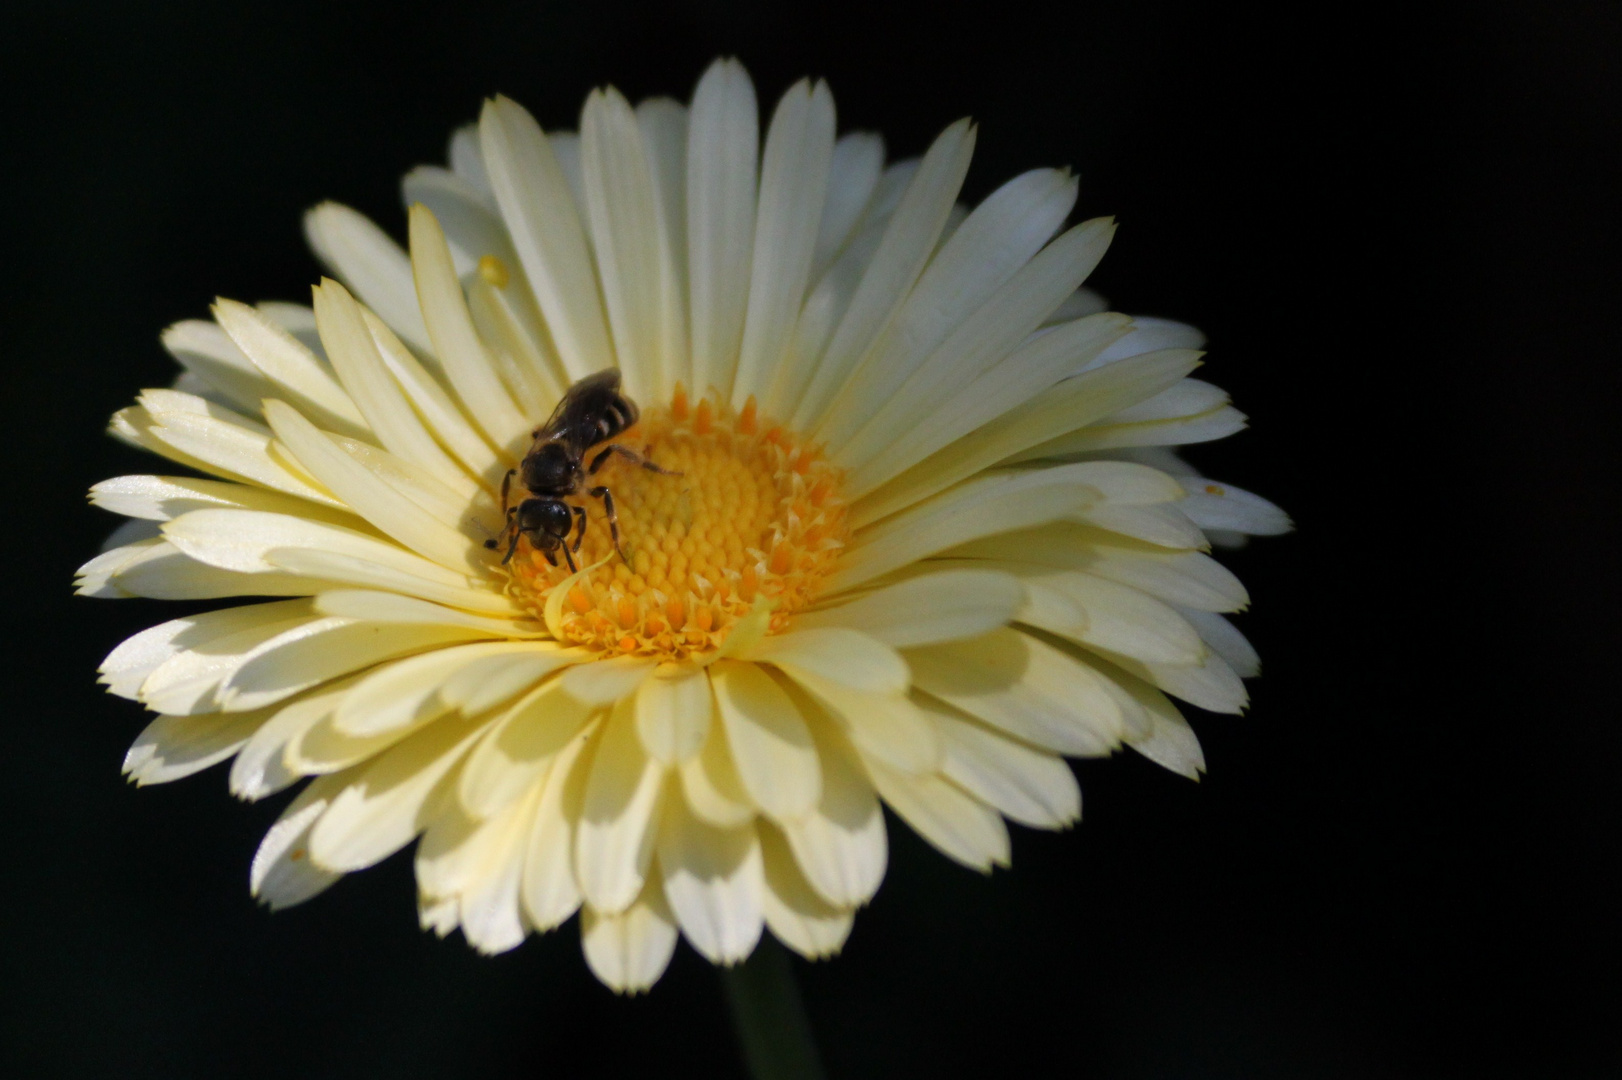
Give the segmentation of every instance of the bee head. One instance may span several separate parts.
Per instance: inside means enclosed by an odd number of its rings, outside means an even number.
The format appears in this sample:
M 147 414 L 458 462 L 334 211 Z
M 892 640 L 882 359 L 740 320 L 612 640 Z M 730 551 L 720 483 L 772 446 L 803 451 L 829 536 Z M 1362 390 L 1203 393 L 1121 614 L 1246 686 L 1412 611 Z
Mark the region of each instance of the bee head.
M 555 498 L 532 498 L 524 501 L 518 508 L 517 523 L 519 530 L 528 536 L 535 545 L 549 551 L 559 541 L 568 537 L 573 524 L 572 511 L 568 505 Z

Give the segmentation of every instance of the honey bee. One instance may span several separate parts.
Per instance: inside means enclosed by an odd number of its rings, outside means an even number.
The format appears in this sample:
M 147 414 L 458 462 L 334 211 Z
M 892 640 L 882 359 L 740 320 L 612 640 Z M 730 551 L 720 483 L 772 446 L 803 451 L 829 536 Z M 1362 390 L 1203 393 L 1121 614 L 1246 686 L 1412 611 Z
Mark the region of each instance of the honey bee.
M 507 472 L 500 491 L 505 524 L 501 536 L 510 536 L 502 563 L 510 562 L 522 535 L 556 567 L 559 548 L 572 573 L 578 569 L 575 558 L 585 537 L 588 519 L 586 509 L 563 502 L 564 497 L 583 494 L 602 499 L 615 549 L 623 560 L 614 498 L 606 485 L 591 486 L 590 481 L 610 458 L 616 455 L 657 474 L 681 475 L 661 468 L 642 455 L 618 444 L 610 444 L 584 464 L 594 447 L 623 433 L 636 423 L 640 413 L 634 402 L 620 390 L 621 376 L 617 369 L 607 369 L 581 379 L 567 391 L 547 422 L 532 432 L 532 445 L 518 467 Z M 508 507 L 511 483 L 515 474 L 530 495 L 516 506 Z M 501 544 L 499 538 L 485 541 L 485 547 L 494 550 Z

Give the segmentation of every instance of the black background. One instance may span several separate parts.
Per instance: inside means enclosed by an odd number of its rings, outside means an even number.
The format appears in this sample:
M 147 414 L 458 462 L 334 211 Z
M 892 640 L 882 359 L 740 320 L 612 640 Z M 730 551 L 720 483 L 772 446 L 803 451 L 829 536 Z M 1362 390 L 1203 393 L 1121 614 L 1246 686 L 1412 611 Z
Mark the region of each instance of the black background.
M 156 338 L 169 321 L 203 315 L 212 297 L 304 299 L 318 269 L 299 236 L 300 212 L 331 196 L 402 232 L 396 178 L 414 163 L 442 160 L 446 135 L 496 90 L 525 101 L 547 126 L 571 126 L 591 85 L 685 97 L 710 57 L 732 52 L 752 69 L 765 106 L 802 73 L 830 79 L 844 129 L 877 128 L 905 156 L 964 113 L 982 123 L 969 199 L 1029 166 L 1071 164 L 1083 179 L 1078 215 L 1118 214 L 1122 230 L 1093 283 L 1123 310 L 1189 319 L 1211 335 L 1206 377 L 1230 389 L 1254 428 L 1193 456 L 1212 474 L 1277 499 L 1299 528 L 1231 557 L 1255 598 L 1242 622 L 1267 661 L 1247 717 L 1195 717 L 1211 770 L 1197 786 L 1130 756 L 1080 765 L 1087 820 L 1065 835 L 1016 830 L 1013 870 L 983 878 L 947 862 L 892 822 L 893 862 L 840 959 L 800 969 L 832 1076 L 1398 1077 L 1618 1075 L 1619 990 L 1617 611 L 1618 290 L 1622 15 L 1614 4 L 1300 5 L 1303 11 L 1164 3 L 829 8 L 820 4 L 485 3 L 44 5 L 9 11 L 1 37 L 0 389 L 6 448 L 6 682 L 0 829 L 3 1064 L 12 1076 L 337 1077 L 740 1076 L 715 975 L 684 945 L 651 996 L 619 1000 L 584 969 L 574 924 L 494 960 L 417 930 L 408 858 L 353 877 L 310 905 L 272 917 L 247 896 L 247 860 L 282 804 L 245 806 L 226 796 L 222 771 L 138 792 L 118 776 L 140 712 L 93 685 L 94 666 L 127 633 L 173 615 L 174 605 L 70 599 L 69 578 L 114 520 L 82 503 L 88 483 L 156 464 L 102 436 L 105 416 L 174 373 Z

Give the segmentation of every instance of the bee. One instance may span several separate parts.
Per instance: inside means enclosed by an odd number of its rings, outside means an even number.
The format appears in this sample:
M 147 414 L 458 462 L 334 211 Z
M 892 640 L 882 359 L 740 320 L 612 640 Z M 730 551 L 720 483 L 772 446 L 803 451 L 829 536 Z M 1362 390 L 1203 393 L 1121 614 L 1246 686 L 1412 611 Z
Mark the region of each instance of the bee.
M 563 497 L 582 494 L 602 499 L 616 552 L 623 558 L 613 495 L 605 485 L 591 486 L 590 479 L 615 455 L 661 475 L 681 475 L 661 468 L 642 455 L 616 443 L 605 447 L 586 464 L 586 459 L 594 447 L 623 433 L 636 423 L 640 413 L 635 403 L 620 390 L 621 375 L 617 369 L 607 369 L 581 379 L 567 391 L 547 422 L 532 432 L 532 445 L 518 467 L 507 471 L 502 483 L 503 536 L 510 534 L 502 565 L 511 560 L 522 535 L 556 567 L 559 548 L 572 573 L 578 569 L 575 558 L 585 537 L 588 519 L 585 508 L 564 503 Z M 515 506 L 508 506 L 512 480 L 516 474 L 530 495 Z M 499 547 L 500 539 L 489 539 L 484 546 L 493 550 Z

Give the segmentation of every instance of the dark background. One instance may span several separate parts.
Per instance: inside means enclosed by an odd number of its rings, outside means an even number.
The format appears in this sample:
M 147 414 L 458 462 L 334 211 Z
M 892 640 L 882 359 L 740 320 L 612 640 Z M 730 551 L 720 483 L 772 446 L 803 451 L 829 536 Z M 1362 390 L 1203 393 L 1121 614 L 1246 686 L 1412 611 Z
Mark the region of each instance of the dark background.
M 497 90 L 526 102 L 547 126 L 571 126 L 591 85 L 685 97 L 710 57 L 739 54 L 769 104 L 802 73 L 830 79 L 845 128 L 877 128 L 905 156 L 964 113 L 982 122 L 969 199 L 1029 166 L 1069 163 L 1083 178 L 1079 215 L 1118 214 L 1122 231 L 1093 283 L 1125 311 L 1184 317 L 1210 332 L 1207 377 L 1231 390 L 1254 429 L 1193 456 L 1213 474 L 1276 498 L 1300 528 L 1231 557 L 1255 597 L 1243 622 L 1268 664 L 1245 718 L 1195 716 L 1211 773 L 1197 786 L 1130 756 L 1080 765 L 1087 820 L 1062 836 L 1016 830 L 1013 870 L 983 878 L 949 863 L 892 822 L 893 863 L 839 960 L 801 968 L 810 1011 L 834 1077 L 1073 1075 L 1118 1078 L 1618 1076 L 1619 933 L 1617 408 L 1622 15 L 1614 4 L 1324 5 L 1312 15 L 1169 2 L 906 8 L 707 2 L 648 8 L 617 2 L 518 4 L 15 5 L 0 31 L 1 371 L 8 482 L 3 813 L 0 1069 L 25 1077 L 340 1077 L 739 1076 L 716 976 L 685 945 L 651 996 L 618 1000 L 584 969 L 574 924 L 494 960 L 417 930 L 408 857 L 351 878 L 314 903 L 273 917 L 248 898 L 247 861 L 280 806 L 234 803 L 220 771 L 138 792 L 118 775 L 140 711 L 94 686 L 94 666 L 127 633 L 172 616 L 174 605 L 70 599 L 69 578 L 114 520 L 82 503 L 93 480 L 156 465 L 101 435 L 106 415 L 174 374 L 156 336 L 172 320 L 203 315 L 212 297 L 305 299 L 318 268 L 301 243 L 300 212 L 331 196 L 402 232 L 396 178 L 414 163 L 441 160 L 447 133 Z

